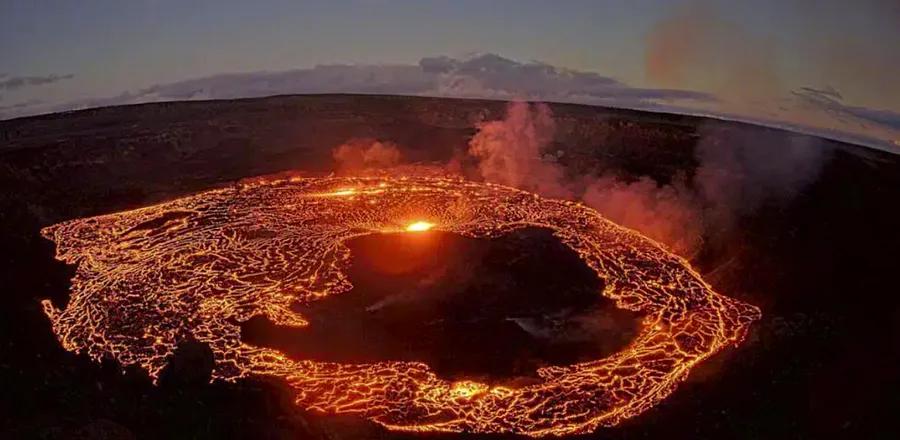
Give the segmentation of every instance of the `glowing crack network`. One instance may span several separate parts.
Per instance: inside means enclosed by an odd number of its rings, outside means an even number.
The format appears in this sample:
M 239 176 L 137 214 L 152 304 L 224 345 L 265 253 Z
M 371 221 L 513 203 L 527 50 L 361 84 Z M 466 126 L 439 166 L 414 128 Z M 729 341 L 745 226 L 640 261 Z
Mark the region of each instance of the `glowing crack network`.
M 214 355 L 213 379 L 231 381 L 252 375 L 278 378 L 296 391 L 296 403 L 307 410 L 362 416 L 393 430 L 461 432 L 511 432 L 535 436 L 589 432 L 639 414 L 672 393 L 694 365 L 728 345 L 740 343 L 752 321 L 759 318 L 758 308 L 715 293 L 686 262 L 642 235 L 609 222 L 594 211 L 578 203 L 548 199 L 507 187 L 444 177 L 354 177 L 296 178 L 241 184 L 135 210 L 65 222 L 45 228 L 42 233 L 57 244 L 57 259 L 77 265 L 68 306 L 61 311 L 46 300 L 42 304 L 62 345 L 67 350 L 86 353 L 94 359 L 113 358 L 124 366 L 138 365 L 156 379 L 179 342 L 191 337 L 209 345 Z M 350 259 L 346 241 L 368 234 L 434 230 L 472 237 L 493 237 L 524 227 L 548 228 L 605 281 L 602 293 L 622 308 L 645 314 L 640 333 L 626 348 L 602 360 L 538 369 L 539 382 L 519 387 L 490 385 L 473 381 L 447 381 L 437 376 L 424 363 L 391 361 L 362 364 L 345 364 L 291 359 L 279 351 L 241 342 L 239 323 L 261 315 L 279 325 L 302 327 L 309 323 L 290 306 L 345 293 L 352 288 L 345 274 Z

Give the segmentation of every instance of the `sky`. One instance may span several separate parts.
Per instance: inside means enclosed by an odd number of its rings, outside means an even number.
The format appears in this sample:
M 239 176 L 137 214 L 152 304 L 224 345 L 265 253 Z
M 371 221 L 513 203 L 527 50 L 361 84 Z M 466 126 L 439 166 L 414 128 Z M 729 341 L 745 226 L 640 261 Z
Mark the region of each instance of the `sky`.
M 684 1 L 660 0 L 602 1 L 303 1 L 100 1 L 0 0 L 0 119 L 96 106 L 179 99 L 209 99 L 317 92 L 380 93 L 560 101 L 719 116 L 812 132 L 900 152 L 900 0 Z

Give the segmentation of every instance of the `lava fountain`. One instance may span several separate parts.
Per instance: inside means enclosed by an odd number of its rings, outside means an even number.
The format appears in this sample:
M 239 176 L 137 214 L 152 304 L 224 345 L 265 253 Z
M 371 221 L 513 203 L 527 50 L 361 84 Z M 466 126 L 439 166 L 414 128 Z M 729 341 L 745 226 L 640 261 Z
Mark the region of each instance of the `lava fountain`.
M 761 316 L 757 308 L 715 293 L 685 261 L 639 233 L 617 226 L 582 204 L 548 199 L 508 187 L 449 178 L 384 176 L 351 178 L 299 178 L 257 182 L 206 192 L 141 209 L 59 223 L 41 231 L 57 245 L 57 259 L 77 265 L 68 306 L 60 311 L 46 299 L 42 304 L 59 340 L 67 350 L 86 353 L 94 359 L 113 358 L 124 366 L 138 365 L 156 379 L 181 340 L 193 338 L 209 345 L 214 355 L 213 379 L 232 381 L 249 376 L 276 377 L 294 390 L 297 404 L 307 410 L 359 415 L 396 431 L 511 432 L 534 436 L 588 432 L 640 414 L 673 392 L 693 366 L 727 346 L 741 342 L 751 322 Z M 260 315 L 279 325 L 302 327 L 310 324 L 290 306 L 345 293 L 352 288 L 344 272 L 349 262 L 348 240 L 370 234 L 438 230 L 476 238 L 493 237 L 524 227 L 547 228 L 604 280 L 602 293 L 619 307 L 644 314 L 640 334 L 622 351 L 595 361 L 538 369 L 539 382 L 517 387 L 441 379 L 424 363 L 391 361 L 355 364 L 294 360 L 276 350 L 243 343 L 238 324 Z

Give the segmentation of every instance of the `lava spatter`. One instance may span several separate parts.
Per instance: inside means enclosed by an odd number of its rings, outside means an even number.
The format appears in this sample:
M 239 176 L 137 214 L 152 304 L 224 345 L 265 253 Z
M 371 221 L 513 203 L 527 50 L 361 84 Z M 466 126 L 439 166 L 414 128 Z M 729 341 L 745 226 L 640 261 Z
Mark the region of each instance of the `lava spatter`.
M 190 337 L 210 345 L 215 357 L 213 378 L 229 381 L 252 375 L 277 377 L 296 391 L 296 403 L 307 410 L 359 415 L 398 431 L 512 432 L 534 436 L 589 432 L 643 412 L 673 392 L 694 365 L 728 345 L 740 343 L 750 323 L 759 317 L 759 309 L 715 293 L 686 262 L 642 235 L 609 222 L 594 211 L 578 203 L 547 199 L 512 188 L 443 177 L 382 176 L 353 178 L 299 178 L 255 182 L 207 192 L 140 209 L 61 223 L 44 229 L 43 234 L 57 244 L 57 258 L 77 266 L 67 307 L 61 311 L 46 300 L 42 304 L 62 345 L 69 351 L 83 352 L 95 359 L 111 356 L 123 365 L 138 365 L 156 379 L 179 342 Z M 391 361 L 362 364 L 347 364 L 294 360 L 276 350 L 242 343 L 238 324 L 261 315 L 280 325 L 302 327 L 310 324 L 290 306 L 345 293 L 352 288 L 345 274 L 350 255 L 345 243 L 352 238 L 379 233 L 421 233 L 432 229 L 472 237 L 493 237 L 523 227 L 548 228 L 605 281 L 602 294 L 616 302 L 616 306 L 645 314 L 641 331 L 628 347 L 604 359 L 539 369 L 539 382 L 519 387 L 495 386 L 474 381 L 447 381 L 437 376 L 424 363 Z

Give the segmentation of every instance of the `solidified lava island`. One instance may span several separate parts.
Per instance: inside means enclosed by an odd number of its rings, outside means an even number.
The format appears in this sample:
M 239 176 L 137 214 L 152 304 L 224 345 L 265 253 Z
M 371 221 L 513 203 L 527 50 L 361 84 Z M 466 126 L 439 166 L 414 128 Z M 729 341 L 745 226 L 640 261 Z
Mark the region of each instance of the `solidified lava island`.
M 599 426 L 609 426 L 645 411 L 673 392 L 695 364 L 743 338 L 750 323 L 761 315 L 757 308 L 715 293 L 684 260 L 636 232 L 617 226 L 581 204 L 544 198 L 512 188 L 445 177 L 356 177 L 300 178 L 261 181 L 215 190 L 136 210 L 66 222 L 45 228 L 42 233 L 57 244 L 57 259 L 77 265 L 68 306 L 61 311 L 46 300 L 42 304 L 64 348 L 96 358 L 114 358 L 124 366 L 137 364 L 156 379 L 181 340 L 193 338 L 211 346 L 215 361 L 212 378 L 231 381 L 252 375 L 279 378 L 296 392 L 296 404 L 308 410 L 360 415 L 395 431 L 511 432 L 535 436 L 591 432 Z M 428 234 L 431 229 L 474 238 L 492 238 L 525 227 L 547 228 L 604 280 L 602 293 L 618 306 L 645 315 L 638 336 L 622 351 L 595 361 L 538 369 L 539 382 L 516 387 L 443 380 L 422 363 L 389 361 L 354 365 L 293 359 L 278 351 L 242 343 L 239 324 L 260 315 L 279 325 L 303 327 L 309 323 L 291 307 L 346 293 L 352 288 L 345 273 L 350 257 L 346 241 L 370 234 Z

